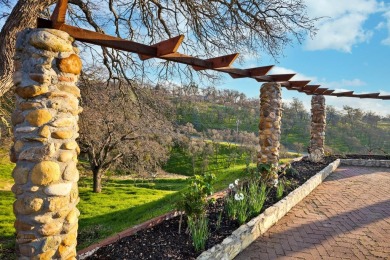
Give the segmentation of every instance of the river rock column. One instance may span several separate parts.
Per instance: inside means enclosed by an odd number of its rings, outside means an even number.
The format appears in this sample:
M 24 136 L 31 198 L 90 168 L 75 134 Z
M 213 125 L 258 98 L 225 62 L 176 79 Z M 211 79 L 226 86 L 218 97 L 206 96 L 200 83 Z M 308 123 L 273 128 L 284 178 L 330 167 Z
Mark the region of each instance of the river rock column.
M 324 155 L 325 130 L 326 124 L 326 112 L 325 97 L 322 95 L 313 95 L 311 102 L 311 136 L 310 145 L 308 149 L 309 155 L 309 159 L 314 162 L 318 162 L 322 160 Z
M 259 135 L 260 150 L 258 156 L 258 164 L 271 164 L 277 167 L 279 160 L 279 155 L 280 145 L 282 106 L 281 91 L 281 87 L 279 83 L 272 82 L 263 84 L 260 90 L 260 112 Z M 275 176 L 269 176 L 277 180 L 277 175 Z
M 16 46 L 14 83 L 16 87 L 16 108 L 12 115 L 14 142 L 10 152 L 11 161 L 15 162 L 16 166 L 12 173 L 15 183 L 12 190 L 16 198 L 14 206 L 16 237 L 16 251 L 19 259 L 76 259 L 76 244 L 79 210 L 75 207 L 79 201 L 77 180 L 80 178 L 76 166 L 79 148 L 75 140 L 78 136 L 78 115 L 81 110 L 78 99 L 80 92 L 76 85 L 81 69 L 81 62 L 78 56 L 78 50 L 72 45 L 73 39 L 65 32 L 49 29 L 26 29 L 18 35 Z

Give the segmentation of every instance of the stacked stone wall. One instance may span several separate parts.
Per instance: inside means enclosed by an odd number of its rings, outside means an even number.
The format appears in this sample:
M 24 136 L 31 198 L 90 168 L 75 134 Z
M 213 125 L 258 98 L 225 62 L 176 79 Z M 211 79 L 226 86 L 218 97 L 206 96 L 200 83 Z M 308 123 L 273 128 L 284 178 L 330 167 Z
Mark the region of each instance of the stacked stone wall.
M 281 97 L 281 87 L 279 83 L 272 82 L 263 84 L 260 90 L 260 114 L 259 133 L 259 137 L 260 149 L 258 157 L 258 163 L 265 163 L 277 165 L 279 160 L 280 141 L 281 131 L 282 102 Z
M 78 115 L 81 111 L 79 104 L 80 91 L 76 85 L 81 69 L 81 61 L 78 55 L 78 50 L 72 45 L 73 39 L 65 32 L 49 29 L 27 29 L 19 34 L 16 46 L 14 82 L 16 87 L 16 108 L 12 115 L 12 119 L 14 138 L 14 144 L 10 152 L 10 159 L 17 164 L 12 173 L 15 183 L 12 190 L 16 198 L 14 206 L 16 237 L 16 249 L 19 259 L 76 259 L 76 244 L 79 210 L 75 207 L 79 201 L 78 188 L 77 183 L 79 176 L 76 166 L 79 149 L 76 140 L 78 136 Z
M 310 145 L 308 149 L 309 155 L 309 159 L 314 162 L 318 162 L 322 160 L 324 155 L 325 132 L 326 124 L 326 112 L 325 97 L 322 95 L 313 95 L 311 102 L 311 136 Z

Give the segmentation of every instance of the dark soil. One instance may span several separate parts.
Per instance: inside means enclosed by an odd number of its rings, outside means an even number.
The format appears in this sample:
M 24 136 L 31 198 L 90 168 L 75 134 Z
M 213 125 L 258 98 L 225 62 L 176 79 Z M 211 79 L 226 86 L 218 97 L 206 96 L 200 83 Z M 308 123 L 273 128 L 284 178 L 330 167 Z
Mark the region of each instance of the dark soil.
M 195 259 L 200 253 L 195 252 L 192 243 L 190 236 L 185 231 L 187 227 L 184 220 L 181 234 L 178 233 L 179 221 L 179 217 L 165 221 L 151 228 L 140 231 L 131 236 L 123 238 L 114 243 L 99 249 L 91 256 L 86 259 L 187 259 Z M 214 203 L 209 205 L 208 211 L 210 235 L 206 247 L 208 249 L 220 243 L 236 229 L 239 227 L 238 222 L 229 220 L 224 213 L 223 199 L 221 198 Z M 300 161 L 290 164 L 295 171 L 287 171 L 284 177 L 288 184 L 285 190 L 285 195 L 301 185 L 311 177 L 331 163 L 337 158 L 333 156 L 326 158 L 324 162 L 320 163 L 314 163 L 307 160 L 305 158 Z M 272 189 L 264 205 L 263 210 L 277 202 L 275 189 Z M 217 225 L 218 219 L 222 217 L 219 225 Z

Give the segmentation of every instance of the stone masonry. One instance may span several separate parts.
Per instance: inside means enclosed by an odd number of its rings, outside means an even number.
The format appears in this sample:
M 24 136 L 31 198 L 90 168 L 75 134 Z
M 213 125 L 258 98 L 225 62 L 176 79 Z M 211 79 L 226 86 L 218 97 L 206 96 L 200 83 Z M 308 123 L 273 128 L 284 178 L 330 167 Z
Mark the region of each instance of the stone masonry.
M 78 188 L 77 183 L 79 176 L 76 166 L 79 148 L 75 140 L 78 136 L 78 115 L 81 111 L 79 104 L 80 91 L 76 85 L 81 69 L 81 61 L 78 55 L 78 50 L 72 45 L 73 39 L 65 32 L 49 29 L 26 29 L 18 35 L 16 46 L 14 83 L 16 87 L 16 108 L 12 115 L 14 142 L 10 152 L 11 161 L 15 162 L 16 166 L 12 173 L 15 183 L 12 189 L 16 199 L 14 206 L 16 237 L 16 250 L 19 259 L 75 259 L 79 210 L 75 207 L 79 201 Z
M 272 82 L 263 84 L 260 90 L 260 112 L 259 135 L 260 151 L 258 157 L 258 163 L 268 163 L 272 164 L 277 165 L 279 160 L 279 155 L 280 143 L 282 107 L 281 94 L 281 87 L 279 83 Z
M 322 95 L 313 95 L 311 102 L 311 137 L 310 144 L 308 149 L 309 155 L 309 159 L 314 162 L 318 162 L 322 160 L 324 155 L 325 130 L 326 124 L 326 112 L 325 97 Z

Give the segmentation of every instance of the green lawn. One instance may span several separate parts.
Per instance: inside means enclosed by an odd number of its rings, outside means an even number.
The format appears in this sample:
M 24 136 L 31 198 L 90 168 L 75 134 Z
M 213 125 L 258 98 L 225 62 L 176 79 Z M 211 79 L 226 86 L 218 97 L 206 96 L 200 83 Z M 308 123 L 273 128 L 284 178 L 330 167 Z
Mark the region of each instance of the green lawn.
M 0 259 L 2 259 L 2 254 L 1 249 L 6 248 L 13 247 L 14 243 L 14 229 L 13 224 L 15 220 L 12 207 L 14 200 L 14 196 L 11 190 L 13 184 L 13 180 L 11 175 L 14 164 L 9 161 L 8 156 L 8 152 L 0 148 Z

